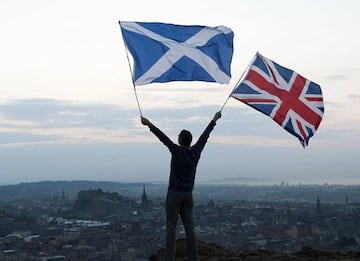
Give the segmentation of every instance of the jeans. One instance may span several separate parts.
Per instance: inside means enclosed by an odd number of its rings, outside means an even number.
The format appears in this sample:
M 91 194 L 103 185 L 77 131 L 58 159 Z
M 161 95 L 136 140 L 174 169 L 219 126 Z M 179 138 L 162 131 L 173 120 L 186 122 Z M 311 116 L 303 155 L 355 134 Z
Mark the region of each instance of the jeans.
M 175 260 L 176 242 L 176 229 L 178 217 L 179 213 L 185 229 L 187 245 L 188 256 L 190 260 L 200 260 L 198 253 L 197 242 L 194 230 L 194 226 L 192 217 L 193 213 L 193 201 L 192 192 L 180 192 L 174 191 L 169 189 L 167 194 L 166 203 L 166 214 L 167 218 L 166 225 L 166 260 L 171 261 Z

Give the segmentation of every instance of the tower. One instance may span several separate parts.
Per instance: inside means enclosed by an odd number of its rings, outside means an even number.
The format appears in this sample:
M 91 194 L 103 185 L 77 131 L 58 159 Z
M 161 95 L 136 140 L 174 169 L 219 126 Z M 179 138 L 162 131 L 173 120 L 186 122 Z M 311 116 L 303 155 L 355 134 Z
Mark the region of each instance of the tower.
M 320 206 L 320 199 L 318 194 L 317 198 L 316 209 L 316 213 L 319 215 L 321 211 Z
M 146 205 L 147 203 L 147 197 L 145 189 L 145 184 L 143 184 L 143 188 L 142 199 L 141 198 L 142 205 Z
M 63 203 L 65 200 L 65 196 L 64 189 L 62 189 L 62 193 L 61 200 Z
M 347 215 L 348 214 L 349 206 L 348 198 L 348 194 L 346 193 L 345 199 L 344 214 Z
M 290 224 L 292 220 L 291 217 L 290 206 L 289 202 L 287 202 L 286 213 L 286 217 L 288 224 Z
M 345 200 L 345 204 L 348 205 L 348 194 L 346 192 Z

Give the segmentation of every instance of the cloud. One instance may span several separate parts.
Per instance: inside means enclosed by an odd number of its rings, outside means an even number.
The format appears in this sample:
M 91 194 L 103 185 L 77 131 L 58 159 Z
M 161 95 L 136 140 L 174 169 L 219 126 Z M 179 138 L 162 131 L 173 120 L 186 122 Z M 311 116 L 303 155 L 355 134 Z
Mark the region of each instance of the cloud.
M 267 137 L 255 136 L 215 136 L 211 138 L 212 142 L 223 144 L 232 145 L 248 145 L 260 147 L 269 147 L 273 146 L 280 147 L 293 147 L 296 140 L 292 139 L 288 137 L 290 139 L 285 139 Z M 300 142 L 299 145 L 300 147 Z
M 46 144 L 65 143 L 74 144 L 88 142 L 123 143 L 155 142 L 156 140 L 150 135 L 146 135 L 148 129 L 141 125 L 137 111 L 125 108 L 119 105 L 107 104 L 83 104 L 57 100 L 45 99 L 32 99 L 28 100 L 18 100 L 8 103 L 0 105 L 0 109 L 2 112 L 0 119 L 0 132 L 3 138 L 0 141 L 0 147 L 9 147 L 30 146 L 36 144 Z M 196 128 L 197 124 L 210 121 L 212 115 L 209 115 L 210 108 L 215 114 L 215 110 L 211 107 L 199 107 L 199 109 L 187 108 L 180 110 L 176 108 L 169 108 L 165 110 L 157 108 L 151 109 L 147 109 L 146 112 L 154 122 L 159 122 L 163 130 L 170 135 L 177 135 L 177 131 L 185 125 L 188 125 Z M 201 128 L 205 127 L 207 123 L 203 123 Z
M 328 75 L 323 78 L 327 81 L 345 81 L 348 77 L 347 75 L 343 74 L 335 74 L 333 75 Z
M 360 101 L 360 94 L 349 94 L 345 97 L 348 97 L 346 98 L 350 100 L 350 101 L 358 104 Z
M 181 86 L 183 83 L 175 82 L 170 82 L 164 87 L 158 83 L 150 87 L 137 87 L 137 92 L 141 108 L 147 109 L 160 108 L 176 108 L 180 109 L 185 108 L 195 108 L 201 106 L 221 106 L 227 98 L 232 89 L 230 86 L 219 86 L 213 83 L 200 83 L 196 82 L 186 83 L 189 87 Z
M 119 129 L 112 129 L 110 130 L 102 128 L 70 128 L 66 127 L 60 128 L 40 128 L 33 127 L 25 129 L 23 128 L 0 128 L 0 132 L 5 133 L 10 133 L 23 134 L 22 138 L 31 141 L 29 144 L 33 143 L 39 140 L 39 136 L 46 140 L 50 140 L 54 143 L 58 142 L 62 144 L 65 140 L 69 143 L 90 142 L 124 142 L 139 141 L 139 138 L 129 135 L 130 131 Z
M 0 132 L 2 136 L 0 140 L 0 147 L 11 147 L 32 146 L 36 144 L 77 144 L 97 142 L 108 143 L 149 143 L 157 141 L 145 126 L 141 125 L 138 111 L 113 104 L 85 104 L 68 101 L 45 99 L 32 99 L 28 100 L 18 100 L 0 105 Z M 222 117 L 214 130 L 213 141 L 222 144 L 244 144 L 263 147 L 279 146 L 284 147 L 293 146 L 294 142 L 298 142 L 296 138 L 287 132 L 268 117 L 248 107 L 237 101 L 229 101 L 222 113 Z M 221 107 L 214 105 L 195 106 L 179 108 L 175 107 L 165 108 L 146 108 L 142 113 L 147 117 L 170 137 L 175 140 L 180 129 L 187 129 L 192 132 L 195 140 L 202 132 L 215 113 Z M 346 114 L 345 109 L 336 102 L 329 102 L 323 122 L 320 126 L 321 136 L 317 135 L 313 138 L 324 140 L 335 137 L 347 139 L 360 136 L 358 130 L 344 123 L 350 119 L 353 126 L 360 126 L 360 120 L 350 114 Z M 360 98 L 355 95 L 352 99 Z
M 346 133 L 356 138 L 359 136 L 360 128 L 360 113 L 359 109 L 360 95 L 354 94 L 349 94 L 341 101 L 330 101 L 326 102 L 325 107 L 325 111 L 323 120 L 320 126 L 321 129 L 325 129 L 329 131 L 335 132 L 338 137 Z
M 0 126 L 11 126 L 24 127 L 35 126 L 38 124 L 36 123 L 31 121 L 23 120 L 18 120 L 8 119 L 2 116 L 0 116 Z
M 96 127 L 100 126 L 111 127 L 116 126 L 122 119 L 128 115 L 129 111 L 118 105 L 104 104 L 89 104 L 73 103 L 69 101 L 63 101 L 44 99 L 32 99 L 28 100 L 19 100 L 9 103 L 0 105 L 3 119 L 32 122 L 35 124 L 41 125 L 44 127 L 62 127 L 66 126 L 89 127 Z
M 130 133 L 137 133 L 131 121 L 134 116 L 127 110 L 115 105 L 83 104 L 76 104 L 66 101 L 44 100 L 34 100 L 21 100 L 6 104 L 0 105 L 0 109 L 2 112 L 0 119 L 0 131 L 4 137 L 0 141 L 2 147 L 32 145 L 35 143 L 62 143 L 66 142 L 71 143 L 98 141 L 107 142 L 131 142 L 134 138 Z

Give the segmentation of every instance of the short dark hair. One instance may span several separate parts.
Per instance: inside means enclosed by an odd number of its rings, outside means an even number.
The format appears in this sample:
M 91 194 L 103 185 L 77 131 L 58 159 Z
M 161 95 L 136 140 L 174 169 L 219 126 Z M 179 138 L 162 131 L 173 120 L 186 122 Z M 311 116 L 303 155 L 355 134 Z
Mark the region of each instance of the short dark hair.
M 188 148 L 191 144 L 192 140 L 192 135 L 190 131 L 184 129 L 184 130 L 181 131 L 179 135 L 179 139 L 178 140 L 180 145 L 187 146 Z

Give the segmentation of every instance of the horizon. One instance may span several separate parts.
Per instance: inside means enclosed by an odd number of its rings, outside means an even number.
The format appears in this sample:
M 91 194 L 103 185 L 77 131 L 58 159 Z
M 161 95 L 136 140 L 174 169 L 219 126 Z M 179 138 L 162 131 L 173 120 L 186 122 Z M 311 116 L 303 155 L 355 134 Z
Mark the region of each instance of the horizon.
M 194 189 L 198 186 L 236 186 L 259 187 L 273 187 L 271 186 L 280 187 L 288 187 L 305 186 L 303 187 L 310 186 L 349 186 L 349 187 L 353 186 L 355 187 L 360 186 L 360 184 L 350 183 L 352 184 L 336 183 L 326 183 L 328 182 L 320 183 L 301 183 L 303 182 L 295 183 L 289 183 L 281 181 L 277 183 L 273 182 L 269 182 L 265 183 L 257 182 L 242 183 L 240 182 L 236 183 L 236 182 L 227 183 L 220 180 L 212 180 L 208 181 L 204 181 L 196 182 Z M 125 185 L 161 185 L 168 186 L 168 183 L 165 181 L 149 181 L 143 182 L 139 181 L 133 182 L 126 182 L 111 180 L 87 180 L 42 180 L 14 183 L 7 183 L 9 184 L 0 183 L 0 187 L 7 186 L 13 186 L 25 184 L 41 183 L 52 182 L 56 183 L 59 182 L 66 182 L 70 183 L 75 182 L 83 182 L 106 183 L 117 183 Z M 249 179 L 247 178 L 243 178 L 233 178 L 236 179 Z M 227 177 L 225 180 L 229 180 Z

